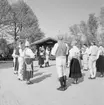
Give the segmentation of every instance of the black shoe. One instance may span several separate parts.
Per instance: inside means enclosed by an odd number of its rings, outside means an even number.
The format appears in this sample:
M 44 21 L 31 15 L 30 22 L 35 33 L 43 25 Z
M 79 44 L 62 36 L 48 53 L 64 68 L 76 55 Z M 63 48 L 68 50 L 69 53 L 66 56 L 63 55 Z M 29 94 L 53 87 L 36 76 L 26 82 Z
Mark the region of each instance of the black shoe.
M 65 91 L 67 88 L 67 86 L 65 86 L 64 89 Z
M 40 68 L 43 68 L 43 66 L 40 66 Z
M 87 78 L 90 79 L 94 79 L 91 77 Z
M 57 90 L 62 91 L 66 90 L 64 88 L 64 87 L 59 86 L 61 87 L 57 88 Z
M 104 75 L 101 74 L 100 77 L 104 77 Z
M 96 77 L 91 78 L 94 79 L 96 79 Z

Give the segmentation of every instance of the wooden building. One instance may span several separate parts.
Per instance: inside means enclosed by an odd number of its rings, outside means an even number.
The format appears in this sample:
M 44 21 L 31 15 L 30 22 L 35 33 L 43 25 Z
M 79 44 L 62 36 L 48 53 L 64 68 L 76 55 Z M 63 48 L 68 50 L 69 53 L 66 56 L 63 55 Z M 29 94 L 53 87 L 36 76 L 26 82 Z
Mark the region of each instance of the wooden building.
M 49 37 L 45 38 L 44 38 L 34 42 L 34 43 L 31 44 L 31 46 L 36 46 L 37 49 L 40 47 L 44 46 L 45 49 L 48 45 L 49 48 L 52 48 L 57 41 L 56 39 Z

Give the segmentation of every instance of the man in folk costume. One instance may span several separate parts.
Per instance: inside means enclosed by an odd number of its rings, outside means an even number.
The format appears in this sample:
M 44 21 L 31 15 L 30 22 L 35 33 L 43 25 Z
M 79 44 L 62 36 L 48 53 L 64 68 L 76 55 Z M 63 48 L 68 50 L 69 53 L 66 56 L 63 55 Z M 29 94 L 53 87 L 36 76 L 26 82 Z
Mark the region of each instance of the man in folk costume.
M 87 71 L 88 69 L 88 58 L 89 60 L 88 48 L 86 44 L 84 44 L 83 47 L 84 47 L 83 58 L 83 70 Z
M 18 65 L 19 67 L 18 61 L 19 51 L 19 47 L 18 49 L 17 44 L 15 44 L 14 50 L 12 55 L 13 59 L 13 64 L 14 70 L 14 74 L 18 74 Z
M 19 64 L 18 75 L 18 79 L 22 81 L 23 79 L 23 68 L 24 62 L 24 58 L 23 45 L 21 42 L 19 45 L 19 55 L 18 60 Z
M 89 59 L 89 63 L 90 75 L 89 79 L 95 79 L 96 77 L 96 63 L 98 51 L 98 48 L 95 44 L 95 42 L 92 42 L 90 48 L 90 53 L 89 51 L 90 56 Z
M 56 67 L 59 80 L 61 86 L 58 88 L 56 89 L 63 91 L 67 89 L 66 82 L 66 56 L 68 53 L 67 45 L 63 42 L 63 37 L 64 36 L 60 35 L 58 37 L 58 43 L 56 43 L 52 49 L 51 54 L 56 56 Z
M 25 75 L 26 83 L 28 84 L 32 83 L 30 80 L 30 78 L 33 78 L 33 59 L 35 56 L 35 55 L 31 49 L 29 48 L 30 46 L 29 42 L 26 40 L 25 47 L 26 47 L 24 51 L 24 55 L 25 69 Z

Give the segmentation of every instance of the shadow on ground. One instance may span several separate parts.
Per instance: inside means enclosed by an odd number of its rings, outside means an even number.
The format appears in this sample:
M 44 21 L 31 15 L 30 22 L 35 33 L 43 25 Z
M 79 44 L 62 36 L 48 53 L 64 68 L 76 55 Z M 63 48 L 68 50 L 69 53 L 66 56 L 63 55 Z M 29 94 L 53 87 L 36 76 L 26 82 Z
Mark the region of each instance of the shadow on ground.
M 49 67 L 57 65 L 55 64 L 50 64 Z
M 69 78 L 68 77 L 67 84 L 67 88 L 73 84 L 74 80 L 75 79 Z M 82 82 L 84 81 L 84 79 L 85 73 L 82 73 L 82 77 L 80 79 L 79 77 L 78 84 L 77 85 Z
M 40 73 L 35 73 L 33 76 L 35 77 L 43 74 L 45 72 L 38 72 Z
M 34 84 L 35 83 L 37 83 L 41 82 L 47 78 L 51 77 L 52 74 L 46 74 L 42 76 L 34 79 L 30 81 Z M 41 75 L 41 74 L 40 73 L 40 75 Z
M 38 68 L 37 70 L 33 70 L 33 72 L 38 72 L 39 70 Z

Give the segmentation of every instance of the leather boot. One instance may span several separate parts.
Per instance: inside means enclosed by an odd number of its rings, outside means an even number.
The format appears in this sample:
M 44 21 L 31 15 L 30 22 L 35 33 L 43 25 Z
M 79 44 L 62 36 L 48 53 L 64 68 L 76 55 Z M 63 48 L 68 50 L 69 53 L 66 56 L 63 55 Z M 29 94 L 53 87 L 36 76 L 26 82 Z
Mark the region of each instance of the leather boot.
M 63 81 L 63 77 L 60 77 L 59 80 L 61 86 L 58 88 L 56 89 L 59 90 L 64 91 L 64 86 Z
M 67 89 L 66 80 L 66 78 L 68 77 L 64 76 L 63 77 L 64 89 L 65 91 Z

